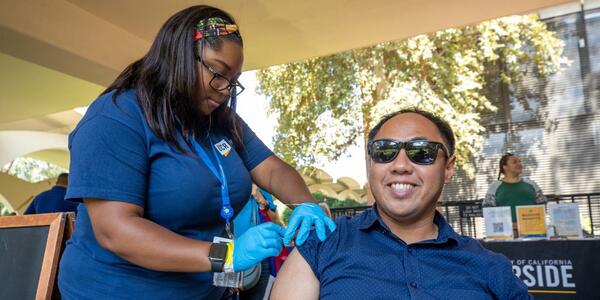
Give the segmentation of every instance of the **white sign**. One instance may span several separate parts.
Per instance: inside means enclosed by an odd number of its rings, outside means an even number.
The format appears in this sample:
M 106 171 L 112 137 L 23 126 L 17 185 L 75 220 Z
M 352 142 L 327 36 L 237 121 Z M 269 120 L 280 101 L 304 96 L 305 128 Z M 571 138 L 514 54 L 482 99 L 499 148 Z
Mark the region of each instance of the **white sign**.
M 502 207 L 483 207 L 483 215 L 485 222 L 485 226 L 486 238 L 491 239 L 513 239 L 513 230 L 511 214 L 511 209 L 507 206 Z
M 552 225 L 555 227 L 555 231 L 556 235 L 564 237 L 568 237 L 583 238 L 582 232 L 582 228 L 580 220 L 579 203 L 562 203 L 560 204 L 548 204 L 548 208 Z

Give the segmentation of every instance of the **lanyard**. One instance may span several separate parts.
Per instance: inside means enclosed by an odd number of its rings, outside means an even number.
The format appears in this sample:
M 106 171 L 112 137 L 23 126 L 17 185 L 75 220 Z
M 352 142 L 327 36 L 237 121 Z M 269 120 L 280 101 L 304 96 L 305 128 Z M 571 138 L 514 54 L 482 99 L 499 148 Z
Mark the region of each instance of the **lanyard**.
M 191 141 L 195 150 L 198 155 L 209 169 L 213 175 L 217 178 L 221 185 L 221 192 L 222 206 L 220 212 L 221 217 L 226 220 L 226 230 L 229 238 L 234 238 L 231 229 L 231 218 L 233 217 L 234 211 L 230 203 L 230 199 L 229 195 L 227 179 L 222 165 L 218 154 L 217 154 L 211 139 L 209 135 L 208 138 L 210 145 L 209 145 L 217 162 L 218 170 L 208 156 L 206 152 L 194 138 L 190 138 Z

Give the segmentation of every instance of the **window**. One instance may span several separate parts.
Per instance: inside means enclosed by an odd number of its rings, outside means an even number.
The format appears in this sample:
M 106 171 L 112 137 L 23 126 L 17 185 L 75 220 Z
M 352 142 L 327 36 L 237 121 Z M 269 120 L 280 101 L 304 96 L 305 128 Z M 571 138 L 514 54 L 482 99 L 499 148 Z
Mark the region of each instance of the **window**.
M 545 94 L 548 100 L 548 117 L 552 119 L 579 115 L 586 113 L 585 108 L 585 102 L 583 88 L 583 82 L 581 76 L 581 64 L 579 50 L 580 36 L 577 30 L 577 22 L 579 15 L 576 13 L 558 17 L 546 21 L 549 29 L 556 31 L 556 36 L 562 40 L 565 44 L 563 55 L 571 61 L 570 65 L 560 72 L 549 77 L 547 83 L 540 87 Z

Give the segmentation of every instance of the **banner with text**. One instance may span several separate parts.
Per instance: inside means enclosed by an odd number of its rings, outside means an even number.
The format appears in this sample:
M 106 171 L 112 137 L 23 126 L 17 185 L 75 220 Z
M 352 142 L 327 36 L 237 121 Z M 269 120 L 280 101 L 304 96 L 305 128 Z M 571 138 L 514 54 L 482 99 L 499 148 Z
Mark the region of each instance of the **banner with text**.
M 483 246 L 495 252 L 504 254 L 512 261 L 513 271 L 527 286 L 531 294 L 537 299 L 600 299 L 600 286 L 597 279 L 600 274 L 600 240 L 572 240 L 514 241 L 498 242 L 494 241 L 482 242 Z

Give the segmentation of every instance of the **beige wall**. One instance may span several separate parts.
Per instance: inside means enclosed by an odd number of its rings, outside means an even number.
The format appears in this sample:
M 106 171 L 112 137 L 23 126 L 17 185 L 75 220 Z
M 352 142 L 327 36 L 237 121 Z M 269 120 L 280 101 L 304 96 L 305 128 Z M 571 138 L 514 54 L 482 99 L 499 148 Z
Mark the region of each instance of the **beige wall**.
M 0 172 L 0 201 L 4 202 L 5 205 L 21 214 L 23 213 L 33 198 L 35 196 L 41 192 L 51 188 L 56 180 L 52 179 L 35 183 L 30 183 L 13 176 Z

